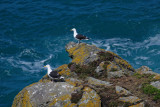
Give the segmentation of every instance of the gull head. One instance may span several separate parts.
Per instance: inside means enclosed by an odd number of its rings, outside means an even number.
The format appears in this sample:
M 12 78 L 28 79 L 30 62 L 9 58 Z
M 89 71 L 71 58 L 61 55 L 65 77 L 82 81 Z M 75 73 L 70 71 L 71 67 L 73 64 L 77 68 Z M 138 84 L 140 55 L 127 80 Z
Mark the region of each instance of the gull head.
M 44 67 L 50 68 L 50 65 L 48 64 L 45 66 Z
M 76 31 L 76 29 L 74 28 L 72 28 L 71 31 Z

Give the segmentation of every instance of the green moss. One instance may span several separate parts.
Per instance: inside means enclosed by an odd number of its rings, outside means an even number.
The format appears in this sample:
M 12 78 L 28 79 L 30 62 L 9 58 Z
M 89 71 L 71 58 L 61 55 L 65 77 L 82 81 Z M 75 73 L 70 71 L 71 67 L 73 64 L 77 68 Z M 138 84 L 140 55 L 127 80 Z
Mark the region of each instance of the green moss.
M 160 100 L 160 89 L 158 89 L 149 84 L 143 84 L 142 89 L 145 94 L 152 95 L 154 100 L 157 100 L 155 101 Z

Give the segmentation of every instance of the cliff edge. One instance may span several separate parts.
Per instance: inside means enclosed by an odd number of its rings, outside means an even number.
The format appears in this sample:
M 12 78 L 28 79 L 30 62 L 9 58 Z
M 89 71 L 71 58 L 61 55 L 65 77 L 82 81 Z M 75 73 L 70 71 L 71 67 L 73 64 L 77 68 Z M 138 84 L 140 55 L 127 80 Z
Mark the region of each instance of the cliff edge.
M 66 45 L 66 50 L 73 61 L 68 64 L 64 64 L 56 69 L 59 73 L 65 77 L 65 82 L 52 82 L 46 74 L 41 80 L 26 87 L 18 93 L 15 97 L 13 102 L 12 107 L 20 107 L 24 106 L 29 107 L 40 107 L 38 106 L 45 107 L 78 107 L 76 106 L 85 107 L 119 107 L 117 106 L 126 107 L 158 107 L 160 104 L 160 74 L 154 73 L 149 67 L 143 66 L 138 69 L 134 69 L 128 62 L 116 54 L 110 51 L 106 51 L 95 46 L 84 43 L 77 44 L 73 42 L 71 42 Z

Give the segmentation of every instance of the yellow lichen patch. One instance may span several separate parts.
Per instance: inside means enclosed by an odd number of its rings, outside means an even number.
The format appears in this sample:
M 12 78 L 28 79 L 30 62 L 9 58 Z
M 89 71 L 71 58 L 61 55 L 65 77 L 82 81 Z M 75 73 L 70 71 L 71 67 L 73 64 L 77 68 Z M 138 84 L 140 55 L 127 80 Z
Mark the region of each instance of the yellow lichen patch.
M 86 45 L 81 45 L 78 49 L 73 51 L 73 55 L 74 57 L 72 61 L 73 62 L 75 62 L 77 64 L 82 64 L 83 63 L 85 58 L 89 56 L 90 54 L 87 50 L 85 46 Z
M 131 103 L 131 104 L 134 103 L 135 103 L 141 100 L 142 99 L 137 98 L 139 97 L 131 96 L 127 96 L 129 97 L 121 97 L 120 96 L 119 101 Z
M 159 80 L 160 78 L 160 74 L 158 74 L 153 77 L 153 78 Z
M 70 69 L 69 69 L 67 64 L 65 64 L 57 68 L 57 70 L 62 70 L 58 73 L 61 75 L 67 76 L 71 75 Z
M 119 67 L 120 66 L 118 66 L 113 62 L 112 62 L 106 66 L 108 67 L 106 68 L 108 72 L 112 72 L 120 70 Z
M 79 107 L 96 107 L 94 103 L 90 100 L 85 104 L 85 103 L 80 104 Z M 98 105 L 97 107 L 99 107 Z
M 38 81 L 40 82 L 44 82 L 42 83 L 50 82 L 52 80 L 44 79 L 45 80 L 42 79 L 40 80 Z
M 71 103 L 71 101 L 68 101 L 63 107 L 74 107 L 78 105 L 74 103 Z
M 32 107 L 32 105 L 30 101 L 28 91 L 25 89 L 22 90 L 22 91 L 18 93 L 18 96 L 17 94 L 13 102 L 12 107 L 18 107 L 16 106 L 21 107 Z
M 107 70 L 110 70 L 112 66 L 112 64 L 108 64 L 107 66 Z
M 145 107 L 145 106 L 144 102 L 140 102 L 142 103 L 139 103 L 135 105 L 129 106 L 130 107 Z
M 65 81 L 71 85 L 76 86 L 76 82 L 74 82 L 69 79 L 65 79 Z
M 54 105 L 58 102 L 62 102 L 63 103 L 63 107 L 72 107 L 77 105 L 75 103 L 71 103 L 70 98 L 71 100 L 71 95 L 69 94 L 65 94 L 67 95 L 64 95 L 54 99 L 49 105 L 49 107 L 52 106 L 56 106 Z
M 131 94 L 131 92 L 119 86 L 116 86 L 116 93 L 120 95 L 126 95 Z
M 84 91 L 83 94 L 83 95 L 78 104 L 79 104 L 80 107 L 100 107 L 101 105 L 101 101 L 99 96 L 95 91 L 88 87 L 86 87 L 82 90 Z
M 121 57 L 114 53 L 110 51 L 106 51 L 109 53 L 118 58 L 122 58 Z
M 132 71 L 133 68 L 128 62 L 122 59 L 115 58 L 114 61 L 118 64 L 120 64 L 118 65 L 122 68 L 120 69 L 128 68 L 126 69 L 131 69 Z
M 39 82 L 44 82 L 42 83 L 50 82 L 51 81 L 48 76 L 47 74 L 45 75 L 44 75 L 42 79 L 39 80 Z
M 104 65 L 104 62 L 102 62 L 98 65 L 101 67 L 105 66 Z
M 99 51 L 105 51 L 102 49 L 98 48 L 94 46 L 90 46 L 83 43 L 82 43 L 78 45 L 76 45 L 73 47 L 67 50 L 70 55 L 70 57 L 71 55 L 73 59 L 72 62 L 75 62 L 77 64 L 84 64 L 84 62 L 90 55 L 93 50 L 96 50 L 95 53 Z
M 89 93 L 91 90 L 92 92 L 92 89 L 88 87 L 86 87 L 82 90 Z
M 56 104 L 56 102 L 61 101 L 70 100 L 71 99 L 71 95 L 67 94 L 65 95 L 64 95 L 54 99 L 49 105 L 50 106 L 52 106 Z

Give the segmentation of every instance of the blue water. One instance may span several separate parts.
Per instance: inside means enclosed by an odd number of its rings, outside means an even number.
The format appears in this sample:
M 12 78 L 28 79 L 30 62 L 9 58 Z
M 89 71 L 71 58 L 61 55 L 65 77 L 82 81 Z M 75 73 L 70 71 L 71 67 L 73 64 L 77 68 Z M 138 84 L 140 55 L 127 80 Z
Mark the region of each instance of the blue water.
M 89 41 L 83 41 L 114 52 L 115 52 L 130 63 L 131 63 L 134 68 L 138 68 L 143 65 L 149 66 L 154 72 L 160 73 L 160 5 L 160 1 L 156 0 L 108 0 L 35 0 L 1 0 L 0 3 L 0 107 L 10 107 L 16 94 L 26 86 L 41 79 L 46 73 L 46 70 L 42 67 L 46 64 L 50 64 L 53 69 L 63 64 L 69 63 L 71 60 L 65 50 L 65 45 L 70 41 L 75 41 L 72 32 L 69 32 L 71 28 L 75 27 L 79 33 L 84 34 L 92 39 Z

